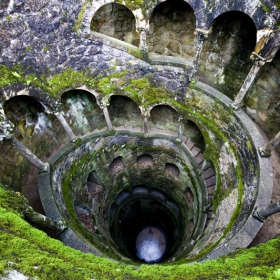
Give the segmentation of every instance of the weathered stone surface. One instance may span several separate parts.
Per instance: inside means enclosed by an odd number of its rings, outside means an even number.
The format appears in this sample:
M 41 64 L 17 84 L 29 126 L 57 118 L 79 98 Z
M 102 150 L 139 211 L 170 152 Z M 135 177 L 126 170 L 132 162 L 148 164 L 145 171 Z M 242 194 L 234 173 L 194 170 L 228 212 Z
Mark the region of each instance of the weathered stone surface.
M 96 35 L 82 34 L 77 17 L 82 5 L 82 1 L 16 0 L 18 1 L 1 1 L 0 8 L 1 64 L 10 66 L 20 65 L 23 70 L 13 68 L 13 76 L 29 74 L 33 77 L 47 79 L 68 69 L 88 71 L 98 81 L 111 75 L 128 72 L 128 82 L 149 76 L 151 84 L 174 93 L 174 99 L 180 99 L 184 105 L 190 106 L 185 118 L 194 118 L 196 111 L 204 117 L 195 121 L 203 128 L 202 121 L 211 116 L 212 125 L 211 129 L 218 127 L 231 141 L 227 142 L 223 141 L 205 128 L 204 135 L 213 140 L 213 144 L 206 144 L 208 156 L 212 158 L 211 147 L 217 144 L 220 152 L 216 159 L 220 163 L 221 190 L 231 195 L 217 198 L 220 203 L 214 222 L 206 233 L 204 241 L 210 243 L 219 239 L 236 205 L 242 200 L 236 192 L 235 168 L 239 167 L 233 159 L 235 155 L 231 151 L 231 146 L 236 146 L 238 156 L 244 160 L 240 164 L 244 178 L 243 216 L 238 217 L 231 233 L 235 235 L 245 222 L 254 202 L 256 191 L 253 183 L 256 161 L 249 146 L 251 139 L 241 134 L 242 129 L 214 106 L 214 102 L 201 98 L 200 91 L 187 92 L 188 77 L 186 72 L 187 58 L 192 60 L 196 50 L 196 38 L 193 31 L 197 27 L 207 29 L 213 24 L 213 32 L 205 40 L 204 47 L 199 64 L 199 78 L 217 87 L 231 97 L 237 92 L 250 67 L 249 55 L 254 44 L 255 30 L 252 26 L 253 21 L 260 30 L 266 19 L 272 27 L 278 15 L 272 6 L 273 19 L 269 14 L 264 14 L 254 1 L 249 3 L 240 0 L 223 2 L 191 1 L 191 6 L 183 2 L 184 9 L 173 9 L 170 2 L 160 3 L 154 11 L 145 17 L 151 18 L 147 41 L 149 51 L 184 59 L 178 68 L 179 60 L 167 60 L 160 66 L 151 65 L 148 58 L 125 45 L 114 42 L 109 38 Z M 41 158 L 47 159 L 60 147 L 68 142 L 68 137 L 58 123 L 51 117 L 44 114 L 43 110 L 22 101 L 4 109 L 8 112 L 15 112 L 17 128 L 16 135 Z M 279 128 L 279 90 L 279 52 L 274 61 L 261 72 L 245 103 L 256 110 L 255 114 L 259 123 L 270 132 Z M 97 13 L 95 19 L 100 31 L 122 40 L 128 39 L 138 47 L 139 35 L 135 30 L 135 18 L 126 7 L 120 6 L 114 16 L 113 11 L 115 4 L 107 4 L 102 12 Z M 66 99 L 65 116 L 72 128 L 81 135 L 106 127 L 102 113 L 96 103 L 82 98 L 73 102 L 74 98 Z M 1 181 L 20 189 L 21 179 L 28 171 L 29 165 L 13 151 L 3 148 L 4 159 L 0 159 L 0 163 L 7 161 L 1 167 Z M 46 105 L 51 104 L 43 90 L 35 87 L 29 79 L 28 81 L 1 88 L 1 99 L 17 100 L 20 95 L 30 95 Z M 122 130 L 143 127 L 143 119 L 140 113 L 129 104 L 120 102 L 124 107 L 118 106 L 119 115 L 112 113 L 113 123 L 120 124 Z M 58 219 L 61 215 L 59 210 L 67 216 L 61 189 L 54 195 L 50 190 L 50 182 L 43 176 L 42 183 L 49 188 L 44 195 L 44 204 L 50 205 L 48 209 L 50 215 Z M 152 115 L 154 134 L 161 128 L 167 136 L 170 130 L 177 136 L 179 130 L 178 115 L 163 113 L 160 119 Z M 92 154 L 92 147 L 85 145 L 70 155 L 67 162 L 53 177 L 55 182 L 59 173 L 63 168 L 68 172 L 73 163 L 85 153 Z M 223 13 L 237 9 L 253 16 L 253 20 L 242 17 L 243 23 L 238 22 L 242 16 L 218 17 Z M 73 183 L 78 198 L 89 199 L 83 191 L 84 184 Z M 111 151 L 104 151 L 99 159 L 105 167 Z M 66 238 L 75 246 L 77 241 L 70 233 Z M 85 169 L 80 168 L 80 177 L 72 180 L 85 179 Z M 60 209 L 56 208 L 53 199 L 53 195 L 58 197 Z M 138 21 L 144 26 L 148 26 L 144 17 Z M 64 156 L 61 150 L 56 156 L 59 160 Z M 128 53 L 132 50 L 138 55 L 139 59 Z M 102 1 L 94 1 L 93 5 L 102 5 Z M 254 236 L 248 234 L 244 239 L 248 240 Z M 161 163 L 164 157 L 155 157 Z M 263 201 L 270 199 L 263 194 Z M 25 109 L 18 103 L 27 105 Z M 163 172 L 159 167 L 155 172 Z M 135 168 L 135 164 L 131 163 L 131 168 Z M 226 147 L 222 148 L 221 140 Z M 116 145 L 124 143 L 116 141 Z M 69 149 L 74 149 L 74 143 Z M 190 179 L 185 185 L 191 183 Z M 194 218 L 197 213 L 193 211 Z M 75 198 L 71 197 L 73 203 Z

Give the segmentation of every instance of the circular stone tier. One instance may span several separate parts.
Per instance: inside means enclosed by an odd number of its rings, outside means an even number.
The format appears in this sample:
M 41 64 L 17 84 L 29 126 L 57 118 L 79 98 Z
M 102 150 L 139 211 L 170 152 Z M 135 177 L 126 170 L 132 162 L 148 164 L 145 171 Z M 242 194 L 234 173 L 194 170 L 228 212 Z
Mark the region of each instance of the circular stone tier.
M 48 216 L 57 221 L 62 219 L 66 221 L 69 228 L 60 234 L 60 238 L 67 244 L 80 250 L 117 259 L 151 263 L 163 261 L 211 259 L 234 250 L 238 247 L 247 247 L 263 224 L 251 216 L 256 206 L 269 204 L 272 189 L 270 160 L 259 157 L 256 147 L 261 146 L 263 141 L 258 131 L 248 117 L 242 112 L 232 112 L 228 106 L 230 101 L 220 93 L 198 82 L 197 88 L 191 90 L 195 97 L 195 106 L 191 103 L 185 104 L 173 103 L 172 107 L 185 119 L 192 121 L 200 129 L 206 144 L 203 151 L 198 148 L 196 144 L 183 134 L 161 129 L 150 129 L 148 134 L 131 127 L 115 127 L 113 131 L 106 129 L 96 131 L 85 135 L 61 148 L 49 161 L 51 170 L 40 174 L 40 194 L 44 208 Z

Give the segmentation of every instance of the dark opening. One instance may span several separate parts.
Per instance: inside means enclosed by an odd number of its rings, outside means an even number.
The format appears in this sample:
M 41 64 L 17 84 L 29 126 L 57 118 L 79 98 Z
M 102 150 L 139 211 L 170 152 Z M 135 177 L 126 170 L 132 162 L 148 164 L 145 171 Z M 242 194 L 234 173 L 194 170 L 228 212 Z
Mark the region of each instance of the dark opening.
M 131 191 L 125 190 L 119 194 L 109 210 L 110 228 L 110 233 L 119 250 L 125 255 L 133 260 L 148 263 L 155 263 L 169 259 L 176 250 L 180 241 L 180 237 L 184 227 L 184 222 L 178 207 L 175 202 L 167 198 L 165 194 L 158 195 L 154 195 L 155 191 L 159 194 L 160 190 L 142 191 Z M 149 190 L 143 186 L 142 190 Z M 137 185 L 137 190 L 140 188 Z

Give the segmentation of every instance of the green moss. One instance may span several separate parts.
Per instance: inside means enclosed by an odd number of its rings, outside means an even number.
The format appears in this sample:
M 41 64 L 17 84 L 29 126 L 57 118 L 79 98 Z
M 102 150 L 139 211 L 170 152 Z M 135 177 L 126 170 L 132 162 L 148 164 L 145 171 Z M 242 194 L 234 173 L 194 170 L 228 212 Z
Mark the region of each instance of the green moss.
M 274 0 L 274 3 L 277 8 L 280 9 L 280 0 Z
M 21 216 L 22 216 L 27 207 L 27 200 L 24 196 L 20 195 L 20 193 L 12 191 L 7 188 L 3 187 L 0 183 L 0 206 L 5 209 L 9 209 L 9 212 L 18 214 Z
M 120 0 L 115 1 L 120 4 L 124 5 L 130 9 L 133 10 L 139 9 L 143 9 L 143 0 L 128 0 L 124 1 Z
M 168 101 L 169 100 L 173 100 L 175 93 L 174 93 L 163 88 L 153 86 L 149 75 L 146 76 L 142 78 L 133 80 L 128 83 L 124 88 L 124 89 L 128 94 L 128 96 L 134 100 L 137 104 L 142 106 L 144 107 L 148 107 L 153 104 L 160 103 L 164 103 Z
M 60 241 L 50 238 L 44 233 L 34 228 L 22 219 L 21 210 L 16 206 L 21 198 L 13 192 L 5 190 L 0 186 L 0 196 L 1 200 L 0 213 L 0 249 L 1 253 L 0 264 L 0 274 L 3 275 L 4 271 L 15 269 L 28 276 L 33 277 L 37 277 L 42 280 L 47 279 L 142 279 L 150 279 L 154 280 L 161 279 L 241 279 L 279 279 L 280 238 L 274 239 L 265 244 L 249 249 L 239 250 L 226 256 L 213 261 L 208 261 L 201 264 L 191 264 L 193 265 L 175 263 L 162 265 L 141 265 L 137 267 L 117 262 L 101 257 L 97 257 L 91 254 L 86 254 L 63 245 Z M 10 202 L 1 203 L 8 199 Z
M 0 65 L 0 88 L 7 85 L 12 85 L 16 83 L 25 83 L 28 87 L 28 85 L 32 85 L 43 90 L 46 93 L 51 96 L 56 97 L 62 92 L 68 89 L 71 89 L 78 85 L 85 84 L 90 87 L 93 85 L 91 77 L 87 73 L 83 72 L 73 71 L 70 67 L 61 73 L 56 74 L 52 76 L 48 76 L 45 74 L 38 75 L 32 74 L 25 74 L 25 71 L 23 67 L 19 65 L 9 68 L 4 65 Z
M 72 29 L 74 32 L 78 32 L 81 29 L 83 17 L 84 17 L 84 14 L 89 3 L 89 1 L 85 1 L 82 6 L 80 12 L 79 11 L 78 17 Z
M 108 77 L 106 77 L 102 79 L 97 83 L 97 88 L 98 92 L 104 95 L 110 94 L 117 90 L 117 87 L 111 83 L 110 78 Z
M 271 7 L 270 6 L 266 4 L 264 0 L 261 0 L 261 7 L 263 11 L 269 13 L 267 12 L 271 12 Z M 274 1 L 276 2 L 277 0 Z
M 74 207 L 74 202 L 75 198 L 72 198 L 70 189 L 73 187 L 74 188 L 82 184 L 81 180 L 81 174 L 88 174 L 88 170 L 92 170 L 90 162 L 92 160 L 97 160 L 95 159 L 101 155 L 97 151 L 90 154 L 85 154 L 77 161 L 72 164 L 70 169 L 64 179 L 62 183 L 62 190 L 64 202 L 67 210 L 67 217 L 68 217 L 66 221 L 68 226 L 71 227 L 80 238 L 91 245 L 93 247 L 102 252 L 107 252 L 107 257 L 114 258 L 115 260 L 120 259 L 118 255 L 114 254 L 112 250 L 108 251 L 106 247 L 106 243 L 98 234 L 98 230 L 93 233 L 84 228 L 84 227 L 78 219 Z M 79 143 L 76 143 L 76 148 Z M 78 173 L 80 176 L 77 176 Z

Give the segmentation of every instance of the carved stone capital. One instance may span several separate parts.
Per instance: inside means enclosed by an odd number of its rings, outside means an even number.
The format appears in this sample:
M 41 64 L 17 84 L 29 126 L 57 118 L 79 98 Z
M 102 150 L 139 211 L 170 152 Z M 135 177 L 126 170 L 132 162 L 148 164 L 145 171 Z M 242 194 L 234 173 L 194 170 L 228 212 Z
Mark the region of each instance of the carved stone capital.
M 109 106 L 110 104 L 110 96 L 105 96 L 103 97 L 98 99 L 98 104 L 101 109 L 105 109 L 104 108 Z
M 63 111 L 63 106 L 61 102 L 60 101 L 50 97 L 48 99 L 48 104 L 49 104 L 51 108 L 50 109 L 46 107 L 45 108 L 47 114 L 58 114 Z
M 7 119 L 2 115 L 0 113 L 0 141 L 2 141 L 5 137 L 5 139 L 9 139 L 13 138 L 13 135 L 15 127 L 13 123 Z
M 199 38 L 199 40 L 203 40 L 208 37 L 208 36 L 211 32 L 211 29 L 207 30 L 198 28 L 196 28 L 194 32 L 194 34 L 198 36 Z
M 270 157 L 271 155 L 271 153 L 265 150 L 264 147 L 259 147 L 258 150 L 261 157 Z
M 150 110 L 147 108 L 143 106 L 139 106 L 141 113 L 141 115 L 145 118 L 149 118 L 150 116 Z

